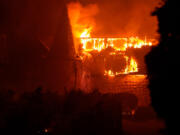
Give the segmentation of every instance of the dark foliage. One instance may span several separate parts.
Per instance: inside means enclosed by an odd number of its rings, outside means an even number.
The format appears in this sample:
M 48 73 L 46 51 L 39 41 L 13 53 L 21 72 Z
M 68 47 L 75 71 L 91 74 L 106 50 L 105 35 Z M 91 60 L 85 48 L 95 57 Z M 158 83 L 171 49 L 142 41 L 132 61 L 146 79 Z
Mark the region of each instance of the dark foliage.
M 164 5 L 160 8 L 156 10 L 153 14 L 157 16 L 158 17 L 159 25 L 159 32 L 161 36 L 160 38 L 160 42 L 158 46 L 152 49 L 152 51 L 146 56 L 146 60 L 148 71 L 148 77 L 150 81 L 149 87 L 150 87 L 151 94 L 152 100 L 152 104 L 159 116 L 163 118 L 166 122 L 167 126 L 167 130 L 168 134 L 174 134 L 171 132 L 175 131 L 175 122 L 177 121 L 178 111 L 177 106 L 179 105 L 178 100 L 177 87 L 178 89 L 178 82 L 177 75 L 179 71 L 178 61 L 179 51 L 178 47 L 180 44 L 180 19 L 179 21 L 180 16 L 179 11 L 180 13 L 180 6 L 177 1 L 173 0 L 166 0 Z
M 73 91 L 69 93 L 68 92 L 65 96 L 61 96 L 56 93 L 45 91 L 41 88 L 37 88 L 34 92 L 29 93 L 25 93 L 20 95 L 13 91 L 9 90 L 5 91 L 5 90 L 1 91 L 0 96 L 0 109 L 1 107 L 0 116 L 0 129 L 2 134 L 5 135 L 15 134 L 22 135 L 38 135 L 42 134 L 59 135 L 59 134 L 64 135 L 76 134 L 81 135 L 90 135 L 103 134 L 107 135 L 114 134 L 112 135 L 121 134 L 122 130 L 121 127 L 121 108 L 119 98 L 120 97 L 109 94 L 103 95 L 96 91 L 89 94 L 86 94 L 80 91 Z

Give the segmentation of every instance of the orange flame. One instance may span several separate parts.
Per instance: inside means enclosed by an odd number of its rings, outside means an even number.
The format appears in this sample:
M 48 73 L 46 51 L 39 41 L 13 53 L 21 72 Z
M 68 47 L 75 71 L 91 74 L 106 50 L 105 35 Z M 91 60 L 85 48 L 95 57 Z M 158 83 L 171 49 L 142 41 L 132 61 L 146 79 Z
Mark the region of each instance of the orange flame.
M 129 69 L 129 72 L 138 72 L 138 65 L 136 61 L 134 60 L 136 59 L 131 58 L 129 67 L 128 71 Z
M 90 37 L 91 36 L 90 33 L 92 28 L 86 28 L 88 29 L 83 29 L 85 30 L 81 33 L 80 37 L 83 38 Z
M 117 51 L 126 51 L 127 48 L 142 48 L 144 46 L 151 46 L 156 44 L 153 44 L 151 40 L 152 40 L 152 39 L 148 41 L 146 40 L 147 39 L 143 40 L 137 37 L 123 38 L 92 38 L 90 37 L 90 33 L 86 33 L 88 32 L 86 30 L 85 32 L 81 34 L 84 35 L 84 33 L 87 35 L 89 35 L 84 38 L 80 38 L 81 43 L 83 46 L 83 50 L 86 51 L 90 51 L 94 50 L 101 51 L 106 48 L 111 47 L 115 49 Z
M 126 62 L 129 64 L 127 64 L 125 69 L 124 72 L 114 72 L 111 70 L 105 70 L 104 74 L 105 76 L 114 77 L 121 74 L 125 74 L 134 73 L 138 72 L 138 65 L 135 59 L 133 58 L 130 59 L 130 61 L 129 61 L 129 57 L 125 56 L 124 56 L 126 60 Z
M 83 44 L 83 48 L 85 48 L 86 45 L 85 45 L 87 41 L 86 42 L 78 39 L 80 38 L 84 38 L 91 37 L 91 35 L 90 34 L 95 26 L 94 16 L 98 13 L 98 9 L 97 5 L 93 4 L 88 4 L 90 5 L 83 6 L 79 3 L 75 2 L 72 2 L 67 5 L 68 12 L 68 16 L 70 21 L 73 37 L 75 46 L 76 53 L 78 53 L 79 45 L 79 44 Z

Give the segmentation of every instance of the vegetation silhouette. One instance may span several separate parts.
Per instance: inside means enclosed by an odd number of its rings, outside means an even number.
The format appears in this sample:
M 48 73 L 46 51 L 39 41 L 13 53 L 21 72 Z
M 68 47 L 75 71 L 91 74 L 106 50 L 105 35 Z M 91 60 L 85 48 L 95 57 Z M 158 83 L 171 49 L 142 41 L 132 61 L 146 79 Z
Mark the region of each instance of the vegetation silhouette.
M 26 92 L 22 94 L 19 94 L 14 91 L 10 90 L 6 90 L 0 91 L 0 107 L 2 111 L 0 111 L 0 128 L 1 132 L 5 135 L 13 134 L 26 135 L 46 134 L 55 135 L 61 134 L 63 135 L 78 134 L 82 135 L 103 134 L 107 135 L 111 134 L 115 135 L 118 134 L 122 134 L 122 128 L 121 107 L 119 97 L 111 94 L 101 94 L 97 91 L 87 94 L 80 91 L 72 91 L 63 96 L 51 91 L 45 90 L 40 87 L 33 92 Z
M 178 83 L 176 76 L 179 71 L 178 60 L 179 51 L 178 46 L 180 43 L 180 23 L 179 19 L 180 17 L 180 13 L 179 15 L 180 10 L 178 2 L 174 0 L 164 0 L 165 4 L 154 12 L 153 15 L 157 16 L 159 23 L 160 42 L 158 46 L 153 48 L 150 53 L 146 56 L 146 60 L 148 72 L 148 77 L 150 82 L 149 86 L 152 100 L 152 104 L 156 111 L 159 116 L 165 120 L 167 126 L 166 133 L 167 134 L 172 134 L 176 132 L 174 131 L 180 132 L 176 130 L 175 129 L 175 120 L 177 123 L 177 118 L 178 114 L 176 110 L 176 109 L 178 105 L 178 95 L 175 90 L 177 89 Z

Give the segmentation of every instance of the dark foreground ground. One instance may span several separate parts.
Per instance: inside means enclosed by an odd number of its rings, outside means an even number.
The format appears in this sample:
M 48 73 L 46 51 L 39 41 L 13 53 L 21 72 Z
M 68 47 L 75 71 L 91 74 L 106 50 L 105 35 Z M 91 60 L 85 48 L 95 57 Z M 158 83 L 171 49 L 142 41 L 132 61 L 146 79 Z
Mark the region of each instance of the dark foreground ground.
M 104 134 L 111 135 L 109 134 L 140 135 L 160 135 L 160 130 L 164 129 L 164 125 L 163 121 L 158 119 L 155 112 L 150 105 L 150 98 L 146 87 L 148 83 L 145 76 L 136 76 L 127 76 L 116 78 L 113 80 L 107 80 L 107 78 L 101 81 L 107 81 L 104 87 L 101 83 L 101 87 L 99 91 L 95 90 L 88 94 L 78 90 L 69 92 L 63 96 L 53 92 L 39 88 L 35 90 L 35 92 L 21 94 L 21 95 L 11 90 L 5 90 L 1 91 L 0 98 L 0 106 L 1 110 L 0 115 L 0 125 L 2 134 L 12 134 L 16 133 L 24 135 L 49 134 L 55 135 L 64 134 L 64 135 L 68 134 L 90 134 L 88 135 L 97 134 Z

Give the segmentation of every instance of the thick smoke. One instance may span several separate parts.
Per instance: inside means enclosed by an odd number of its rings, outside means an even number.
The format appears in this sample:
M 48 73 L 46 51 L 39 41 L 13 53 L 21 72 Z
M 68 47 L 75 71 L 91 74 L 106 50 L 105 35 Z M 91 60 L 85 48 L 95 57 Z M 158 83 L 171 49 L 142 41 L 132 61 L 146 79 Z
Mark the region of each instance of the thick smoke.
M 156 17 L 150 15 L 152 14 L 152 13 L 159 4 L 161 0 L 110 0 L 112 1 L 106 0 L 79 0 L 78 2 L 85 6 L 88 4 L 96 4 L 99 10 L 99 11 L 94 17 L 96 24 L 92 31 L 92 36 L 100 37 L 104 36 L 113 37 L 121 37 L 138 36 L 142 37 L 146 36 L 152 38 L 158 37 L 157 36 L 157 24 L 158 22 Z M 87 14 L 91 12 L 90 10 Z

